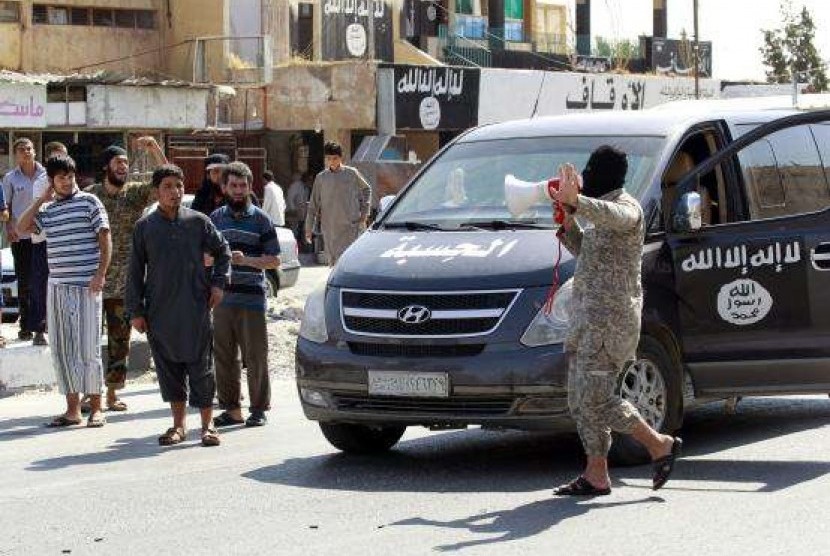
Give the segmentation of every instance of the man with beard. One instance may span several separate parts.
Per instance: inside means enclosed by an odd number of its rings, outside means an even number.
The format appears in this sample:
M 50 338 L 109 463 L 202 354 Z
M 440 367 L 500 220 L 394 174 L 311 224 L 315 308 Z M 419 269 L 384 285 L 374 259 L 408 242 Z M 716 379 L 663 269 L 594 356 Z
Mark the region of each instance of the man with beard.
M 231 246 L 232 266 L 231 283 L 225 289 L 225 295 L 220 306 L 214 310 L 214 347 L 218 400 L 225 411 L 213 420 L 218 427 L 242 424 L 240 381 L 241 369 L 237 354 L 241 351 L 247 370 L 247 378 L 250 401 L 250 416 L 243 422 L 248 426 L 261 426 L 267 423 L 266 413 L 270 408 L 270 386 L 267 361 L 268 347 L 266 327 L 266 287 L 264 271 L 278 268 L 280 248 L 274 226 L 268 214 L 253 205 L 250 198 L 253 176 L 248 166 L 240 162 L 233 162 L 224 169 L 224 182 L 228 203 L 214 212 L 210 218 Z
M 163 401 L 170 402 L 174 425 L 158 438 L 159 444 L 167 447 L 186 440 L 186 403 L 199 410 L 201 419 L 201 441 L 203 446 L 219 446 L 220 439 L 212 421 L 215 381 L 211 358 L 212 332 L 210 312 L 221 303 L 229 272 L 231 254 L 228 244 L 209 219 L 200 213 L 182 206 L 181 202 L 184 194 L 183 171 L 176 166 L 167 164 L 156 169 L 152 178 L 153 187 L 157 190 L 158 209 L 145 216 L 136 224 L 132 240 L 126 300 L 132 326 L 142 333 L 147 333 L 154 360 Z M 215 261 L 208 276 L 202 260 L 206 252 Z
M 611 494 L 607 457 L 611 444 L 611 431 L 631 435 L 648 450 L 654 462 L 653 490 L 661 488 L 668 479 L 682 444 L 681 439 L 658 433 L 647 424 L 633 405 L 620 398 L 617 391 L 620 373 L 634 360 L 639 339 L 643 297 L 641 282 L 642 249 L 645 231 L 643 213 L 638 201 L 623 190 L 628 167 L 627 155 L 611 146 L 601 146 L 592 153 L 580 177 L 570 163 L 560 169 L 561 187 L 553 197 L 565 206 L 567 215 L 564 224 L 557 233 L 563 243 L 577 258 L 573 282 L 572 323 L 564 349 L 570 354 L 568 394 L 570 410 L 587 456 L 587 467 L 577 479 L 556 489 L 553 494 L 560 496 L 590 496 Z M 584 229 L 574 218 L 583 220 Z
M 126 150 L 118 146 L 110 146 L 102 153 L 101 164 L 104 174 L 103 182 L 89 187 L 86 191 L 96 196 L 105 208 L 111 225 L 112 247 L 112 258 L 103 292 L 104 315 L 107 332 L 108 363 L 105 377 L 107 389 L 106 408 L 110 411 L 126 411 L 127 405 L 117 397 L 117 391 L 125 386 L 130 345 L 131 326 L 125 311 L 124 301 L 131 240 L 134 227 L 151 201 L 153 190 L 151 183 L 128 182 L 129 174 L 129 161 Z M 137 138 L 136 147 L 147 152 L 156 166 L 165 164 L 167 160 L 160 146 L 152 136 Z

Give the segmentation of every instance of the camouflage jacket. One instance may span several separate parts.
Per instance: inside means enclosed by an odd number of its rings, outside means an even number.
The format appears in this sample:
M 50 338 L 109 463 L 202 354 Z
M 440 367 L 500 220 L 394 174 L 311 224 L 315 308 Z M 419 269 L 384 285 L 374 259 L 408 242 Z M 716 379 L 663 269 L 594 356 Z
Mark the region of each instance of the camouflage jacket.
M 639 336 L 643 298 L 641 280 L 642 250 L 645 232 L 643 213 L 637 200 L 620 188 L 596 200 L 580 195 L 575 216 L 585 227 L 574 220 L 568 232 L 561 228 L 558 234 L 563 244 L 578 258 L 573 279 L 573 300 L 571 329 L 565 345 L 567 351 L 590 356 L 604 346 L 611 357 L 620 364 L 634 358 Z
M 152 196 L 152 188 L 150 183 L 128 182 L 119 193 L 112 195 L 106 191 L 104 184 L 95 184 L 85 189 L 99 198 L 104 206 L 110 221 L 112 244 L 112 253 L 110 265 L 108 269 L 103 294 L 104 299 L 123 299 L 125 294 L 126 281 L 133 229 L 136 223 L 142 216 L 144 210 L 150 204 Z

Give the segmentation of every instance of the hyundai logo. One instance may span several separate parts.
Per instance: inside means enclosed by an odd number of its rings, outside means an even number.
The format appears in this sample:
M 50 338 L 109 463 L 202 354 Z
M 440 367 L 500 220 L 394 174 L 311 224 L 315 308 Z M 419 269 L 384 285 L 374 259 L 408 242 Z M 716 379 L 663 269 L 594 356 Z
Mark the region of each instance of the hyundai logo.
M 407 324 L 421 324 L 431 320 L 431 311 L 426 307 L 418 305 L 411 305 L 403 308 L 398 311 L 398 320 Z

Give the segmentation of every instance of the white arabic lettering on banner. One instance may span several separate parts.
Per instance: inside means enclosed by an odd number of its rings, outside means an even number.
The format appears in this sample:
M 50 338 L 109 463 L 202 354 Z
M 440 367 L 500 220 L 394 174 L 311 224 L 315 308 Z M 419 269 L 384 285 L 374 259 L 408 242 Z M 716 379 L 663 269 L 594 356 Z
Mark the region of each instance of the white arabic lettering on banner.
M 785 243 L 784 247 L 778 242 L 759 248 L 755 253 L 748 256 L 747 245 L 742 245 L 724 248 L 719 247 L 703 249 L 696 254 L 692 253 L 680 264 L 684 272 L 691 272 L 699 270 L 741 268 L 741 274 L 746 275 L 750 267 L 755 268 L 766 266 L 774 266 L 776 272 L 781 272 L 786 264 L 793 264 L 801 261 L 801 251 L 800 242 L 796 240 L 790 243 Z
M 517 244 L 518 240 L 505 241 L 500 239 L 494 240 L 487 244 L 479 244 L 468 242 L 453 244 L 447 244 L 424 246 L 420 244 L 415 244 L 416 236 L 402 236 L 399 245 L 382 253 L 379 258 L 388 258 L 397 259 L 399 264 L 403 264 L 410 258 L 439 258 L 444 262 L 449 262 L 459 257 L 472 258 L 487 258 L 491 257 L 500 258 L 508 254 Z
M 370 14 L 369 0 L 326 0 L 324 7 L 324 12 L 326 15 L 337 14 L 352 15 L 367 18 Z M 384 17 L 386 7 L 385 0 L 371 0 L 372 4 L 372 16 L 376 19 L 380 19 Z
M 399 80 L 397 86 L 397 92 L 401 94 L 411 94 L 418 93 L 439 98 L 443 96 L 450 100 L 463 94 L 464 70 L 448 68 L 418 68 L 411 68 Z
M 731 324 L 742 326 L 753 324 L 765 318 L 772 308 L 773 300 L 769 291 L 756 281 L 742 278 L 729 283 L 721 287 L 717 297 L 717 309 L 720 316 L 723 320 Z

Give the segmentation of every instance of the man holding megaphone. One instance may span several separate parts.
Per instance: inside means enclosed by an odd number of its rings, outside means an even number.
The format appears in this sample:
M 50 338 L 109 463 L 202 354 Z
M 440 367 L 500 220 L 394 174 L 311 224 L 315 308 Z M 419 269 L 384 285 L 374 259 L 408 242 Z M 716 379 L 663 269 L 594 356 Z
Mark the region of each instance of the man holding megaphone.
M 554 494 L 562 496 L 611 494 L 607 457 L 611 444 L 611 431 L 630 434 L 648 450 L 654 462 L 653 490 L 661 488 L 668 479 L 682 444 L 681 439 L 658 433 L 645 422 L 632 404 L 621 399 L 616 391 L 620 374 L 634 358 L 639 339 L 641 313 L 643 301 L 641 281 L 642 248 L 645 232 L 643 213 L 637 200 L 623 190 L 628 165 L 627 155 L 611 146 L 602 146 L 593 151 L 580 177 L 572 163 L 560 166 L 559 187 L 549 195 L 565 209 L 564 221 L 557 234 L 561 241 L 578 258 L 573 279 L 573 320 L 565 348 L 570 355 L 569 384 L 569 406 L 587 456 L 587 465 L 582 475 L 573 481 L 554 490 Z M 584 229 L 575 219 L 583 221 Z

